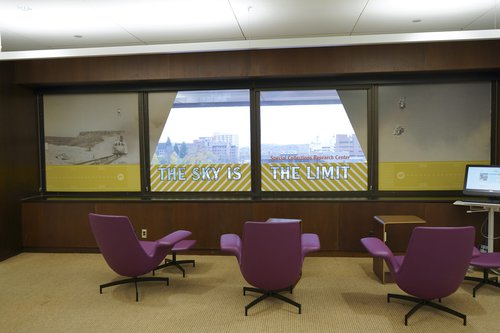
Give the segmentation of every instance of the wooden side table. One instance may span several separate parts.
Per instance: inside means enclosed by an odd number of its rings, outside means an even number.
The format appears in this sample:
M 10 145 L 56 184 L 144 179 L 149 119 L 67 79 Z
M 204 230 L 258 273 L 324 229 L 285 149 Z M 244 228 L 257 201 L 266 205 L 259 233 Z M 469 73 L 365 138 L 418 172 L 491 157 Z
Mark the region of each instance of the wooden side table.
M 421 224 L 427 223 L 426 221 L 417 216 L 411 215 L 378 215 L 374 217 L 374 236 L 379 238 L 385 242 L 387 241 L 387 227 L 391 225 Z M 390 272 L 383 259 L 379 258 L 373 258 L 373 270 L 377 277 L 384 283 L 394 282 Z
M 265 222 L 299 222 L 299 223 L 303 221 L 300 219 L 281 218 L 270 218 Z

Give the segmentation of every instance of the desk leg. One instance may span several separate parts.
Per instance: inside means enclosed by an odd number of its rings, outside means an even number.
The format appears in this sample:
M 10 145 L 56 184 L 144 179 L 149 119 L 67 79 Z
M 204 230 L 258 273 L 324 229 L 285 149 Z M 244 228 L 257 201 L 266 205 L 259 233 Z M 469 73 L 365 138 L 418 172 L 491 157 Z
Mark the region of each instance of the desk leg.
M 495 212 L 493 208 L 489 208 L 488 211 L 488 231 L 487 238 L 488 252 L 490 252 L 490 253 L 494 251 L 493 246 L 494 248 L 494 216 Z
M 378 278 L 379 278 L 382 283 L 384 283 L 384 263 L 383 259 L 379 258 L 373 258 L 373 271 Z
M 382 283 L 385 283 L 385 278 L 384 269 L 385 264 L 383 259 L 379 258 L 373 258 L 373 271 L 378 278 L 379 278 Z M 382 223 L 375 222 L 374 225 L 374 236 L 380 239 L 385 242 L 385 227 Z

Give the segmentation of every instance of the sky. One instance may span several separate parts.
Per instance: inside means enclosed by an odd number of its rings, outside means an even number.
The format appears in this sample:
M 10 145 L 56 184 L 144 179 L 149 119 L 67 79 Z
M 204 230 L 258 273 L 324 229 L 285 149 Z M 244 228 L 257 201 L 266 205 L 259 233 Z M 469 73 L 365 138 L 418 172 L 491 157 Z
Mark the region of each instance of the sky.
M 306 105 L 266 106 L 261 108 L 261 138 L 262 144 L 307 144 L 319 140 L 322 144 L 327 145 L 335 134 L 354 134 L 353 129 L 342 105 L 337 104 L 333 105 Z M 213 108 L 184 108 L 172 109 L 159 142 L 165 142 L 169 136 L 173 143 L 184 142 L 189 143 L 200 137 L 211 136 L 215 133 L 224 134 L 239 134 L 239 147 L 250 147 L 250 115 L 248 107 L 217 107 Z M 179 124 L 188 124 L 180 128 Z

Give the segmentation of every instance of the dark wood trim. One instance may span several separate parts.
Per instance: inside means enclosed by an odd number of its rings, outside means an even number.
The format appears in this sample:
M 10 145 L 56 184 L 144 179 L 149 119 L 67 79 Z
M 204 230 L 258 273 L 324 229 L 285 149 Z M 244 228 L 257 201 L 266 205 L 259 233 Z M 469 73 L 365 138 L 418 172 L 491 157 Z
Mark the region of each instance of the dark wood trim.
M 348 46 L 286 49 L 237 51 L 173 54 L 160 54 L 32 60 L 15 61 L 15 83 L 33 86 L 105 84 L 132 82 L 150 82 L 193 80 L 197 81 L 210 80 L 236 80 L 234 79 L 333 77 L 368 75 L 445 72 L 491 72 L 500 70 L 500 40 L 487 40 L 481 41 L 447 42 Z
M 492 96 L 491 127 L 491 164 L 496 164 L 500 163 L 500 135 L 499 131 L 500 127 L 500 116 L 499 112 L 500 100 L 500 81 L 497 80 L 492 83 Z
M 0 200 L 0 261 L 22 251 L 21 207 L 20 198 L 28 194 L 38 193 L 39 184 L 38 177 L 38 155 L 37 144 L 38 140 L 36 106 L 36 99 L 31 90 L 24 87 L 16 86 L 12 84 L 15 74 L 13 62 L 0 62 Z

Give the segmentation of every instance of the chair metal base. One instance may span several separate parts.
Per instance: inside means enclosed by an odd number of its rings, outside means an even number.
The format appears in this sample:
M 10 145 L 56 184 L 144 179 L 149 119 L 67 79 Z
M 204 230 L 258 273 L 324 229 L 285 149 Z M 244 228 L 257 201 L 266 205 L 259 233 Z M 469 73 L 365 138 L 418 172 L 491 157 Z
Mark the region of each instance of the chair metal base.
M 487 284 L 490 285 L 497 287 L 500 287 L 500 283 L 498 281 L 498 277 L 489 277 L 489 269 L 484 267 L 483 272 L 483 276 L 482 278 L 476 277 L 465 276 L 465 280 L 480 282 L 473 289 L 473 297 L 477 296 L 476 295 L 476 291 L 483 286 Z
M 168 286 L 169 284 L 169 278 L 167 277 L 132 277 L 134 278 L 129 278 L 116 281 L 100 285 L 100 294 L 102 294 L 102 290 L 105 288 L 117 285 L 119 285 L 133 282 L 135 284 L 136 296 L 136 302 L 138 302 L 138 291 L 137 282 L 150 281 L 166 281 Z
M 245 307 L 245 316 L 247 316 L 248 310 L 255 305 L 265 299 L 269 297 L 273 297 L 290 304 L 298 308 L 298 313 L 301 314 L 301 304 L 296 302 L 291 299 L 284 296 L 278 293 L 285 291 L 293 292 L 293 286 L 279 290 L 271 291 L 250 287 L 243 287 L 243 295 L 246 295 L 246 291 L 259 293 L 263 294 L 257 298 L 247 305 Z
M 417 303 L 405 316 L 405 326 L 407 326 L 409 317 L 415 313 L 419 309 L 424 306 L 429 306 L 445 312 L 453 315 L 463 319 L 463 325 L 466 326 L 466 315 L 437 303 L 431 301 L 418 298 L 406 295 L 394 294 L 389 293 L 387 296 L 387 302 L 389 303 L 391 298 L 393 298 L 411 301 Z
M 170 266 L 174 266 L 178 268 L 178 269 L 182 271 L 183 277 L 185 277 L 185 271 L 183 267 L 180 265 L 190 263 L 194 268 L 195 266 L 195 260 L 177 260 L 176 257 L 176 252 L 172 252 L 172 259 L 165 259 L 165 263 L 157 267 L 153 271 L 153 276 L 156 270 L 164 268 Z

